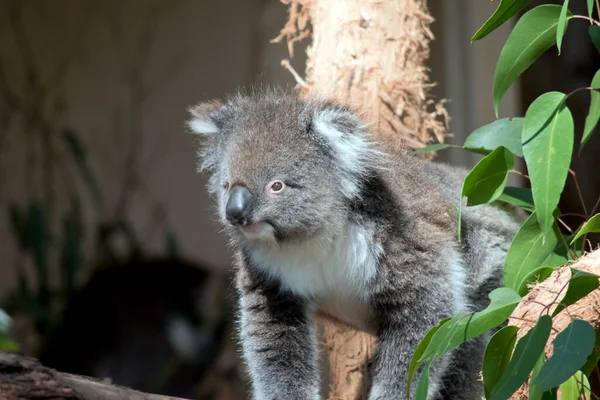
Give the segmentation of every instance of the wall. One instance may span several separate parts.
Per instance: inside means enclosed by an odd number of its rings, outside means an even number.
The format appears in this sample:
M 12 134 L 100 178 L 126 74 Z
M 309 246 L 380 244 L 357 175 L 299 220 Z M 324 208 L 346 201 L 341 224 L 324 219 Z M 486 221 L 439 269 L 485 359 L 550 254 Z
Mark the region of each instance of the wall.
M 191 1 L 74 1 L 64 0 L 22 1 L 0 0 L 0 60 L 11 91 L 28 99 L 36 98 L 36 88 L 27 83 L 27 72 L 34 66 L 44 85 L 54 82 L 44 109 L 53 124 L 54 160 L 64 165 L 73 161 L 60 142 L 61 127 L 67 126 L 79 133 L 89 152 L 90 165 L 97 174 L 105 203 L 101 211 L 93 207 L 88 194 L 84 217 L 88 223 L 122 214 L 130 215 L 141 239 L 153 251 L 159 253 L 164 249 L 165 229 L 174 230 L 183 255 L 216 268 L 227 268 L 230 260 L 223 236 L 219 234 L 204 187 L 205 177 L 195 172 L 195 138 L 185 132 L 186 109 L 197 102 L 223 96 L 239 87 L 258 80 L 285 85 L 293 84 L 292 76 L 280 65 L 280 59 L 289 57 L 285 44 L 269 44 L 286 20 L 286 7 L 276 0 L 237 1 L 233 0 Z M 451 98 L 448 108 L 452 116 L 450 128 L 460 144 L 471 130 L 493 119 L 491 88 L 494 65 L 507 32 L 504 27 L 481 43 L 469 44 L 470 36 L 493 11 L 496 3 L 468 0 L 462 8 L 443 0 L 431 0 L 430 7 L 436 21 L 432 26 L 436 39 L 432 44 L 432 79 L 440 84 L 432 91 L 438 97 Z M 8 118 L 0 119 L 0 295 L 16 285 L 16 268 L 27 268 L 30 274 L 33 266 L 18 254 L 5 211 L 9 201 L 46 196 L 48 183 L 44 168 L 44 150 L 36 130 L 27 130 L 27 120 L 17 118 L 4 125 Z M 53 226 L 60 232 L 60 215 L 69 208 L 68 190 L 83 190 L 82 178 L 72 171 L 68 176 L 52 176 L 52 189 L 57 204 Z M 515 115 L 519 105 L 512 89 L 503 102 L 502 115 Z M 442 155 L 442 160 L 471 166 L 475 159 L 450 151 Z M 301 45 L 297 45 L 293 65 L 302 75 L 305 56 Z M 32 63 L 23 51 L 24 37 L 31 47 Z M 16 8 L 22 10 L 22 29 L 14 21 Z M 123 189 L 133 186 L 135 190 L 123 197 Z M 87 250 L 92 248 L 92 237 L 86 236 Z M 2 108 L 10 112 L 9 106 L 0 102 L 0 117 Z

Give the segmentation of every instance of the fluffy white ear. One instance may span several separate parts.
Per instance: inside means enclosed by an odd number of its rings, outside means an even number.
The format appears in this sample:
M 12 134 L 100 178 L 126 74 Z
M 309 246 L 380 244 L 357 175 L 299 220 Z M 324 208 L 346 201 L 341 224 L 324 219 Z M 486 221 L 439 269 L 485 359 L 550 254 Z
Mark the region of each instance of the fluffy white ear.
M 190 108 L 189 111 L 192 117 L 187 124 L 190 129 L 195 133 L 202 135 L 211 135 L 219 132 L 219 129 L 211 115 L 217 111 L 222 107 L 222 104 L 216 101 L 202 103 Z
M 356 195 L 360 188 L 358 182 L 360 178 L 365 176 L 371 171 L 379 166 L 384 154 L 377 150 L 370 139 L 369 133 L 365 129 L 367 125 L 363 123 L 357 115 L 352 112 L 341 107 L 326 107 L 316 111 L 313 118 L 313 123 L 315 131 L 324 137 L 331 148 L 334 156 L 344 174 L 343 178 L 345 190 L 349 196 Z

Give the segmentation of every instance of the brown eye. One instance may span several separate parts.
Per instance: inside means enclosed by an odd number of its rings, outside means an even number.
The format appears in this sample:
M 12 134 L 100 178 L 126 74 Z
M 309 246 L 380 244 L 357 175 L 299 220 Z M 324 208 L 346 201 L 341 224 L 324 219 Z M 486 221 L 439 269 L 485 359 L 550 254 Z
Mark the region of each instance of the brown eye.
M 271 182 L 268 186 L 269 192 L 272 193 L 277 194 L 282 192 L 285 188 L 285 184 L 281 181 L 277 181 L 279 180 Z

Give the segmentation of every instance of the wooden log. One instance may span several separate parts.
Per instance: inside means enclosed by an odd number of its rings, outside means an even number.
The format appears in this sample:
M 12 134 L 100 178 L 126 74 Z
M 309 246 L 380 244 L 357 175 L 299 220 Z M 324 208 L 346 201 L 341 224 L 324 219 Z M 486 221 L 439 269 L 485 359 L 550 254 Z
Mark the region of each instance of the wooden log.
M 0 400 L 40 400 L 54 399 L 77 400 L 185 400 L 178 398 L 144 393 L 135 390 L 101 381 L 93 378 L 60 372 L 43 366 L 38 360 L 15 353 L 0 352 Z

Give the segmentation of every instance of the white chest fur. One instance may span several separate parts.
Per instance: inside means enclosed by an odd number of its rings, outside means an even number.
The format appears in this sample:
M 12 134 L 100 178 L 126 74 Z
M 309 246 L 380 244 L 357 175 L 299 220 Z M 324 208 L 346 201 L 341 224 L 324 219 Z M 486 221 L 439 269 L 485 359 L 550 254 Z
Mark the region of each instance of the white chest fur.
M 362 314 L 351 320 L 364 318 L 367 296 L 367 284 L 376 277 L 378 258 L 382 251 L 381 245 L 375 240 L 372 229 L 349 222 L 342 234 L 338 234 L 332 239 L 315 238 L 300 244 L 280 246 L 256 247 L 252 253 L 253 261 L 268 274 L 281 282 L 285 288 L 298 295 L 314 299 L 325 307 L 327 311 L 339 319 L 347 321 L 351 313 Z

